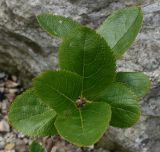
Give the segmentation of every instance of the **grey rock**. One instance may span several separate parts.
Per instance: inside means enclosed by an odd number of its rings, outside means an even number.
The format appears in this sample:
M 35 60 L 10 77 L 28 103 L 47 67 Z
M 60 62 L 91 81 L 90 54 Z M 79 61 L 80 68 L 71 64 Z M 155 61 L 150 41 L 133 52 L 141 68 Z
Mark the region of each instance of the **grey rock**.
M 28 1 L 22 0 L 1 0 L 0 3 L 0 53 L 1 57 L 0 64 L 0 68 L 8 72 L 18 74 L 25 83 L 27 87 L 30 79 L 42 71 L 49 69 L 53 69 L 57 68 L 57 48 L 59 44 L 59 40 L 51 38 L 44 32 L 40 29 L 37 23 L 35 16 L 41 13 L 46 12 L 65 16 L 69 16 L 82 23 L 93 27 L 97 27 L 111 11 L 121 7 L 125 7 L 125 2 L 117 2 L 113 3 L 114 0 L 80 0 L 76 1 L 62 0 L 35 0 L 37 1 L 29 0 Z
M 8 151 L 4 151 L 7 152 L 17 152 L 14 150 L 6 150 Z
M 2 141 L 0 143 L 0 150 L 4 149 L 5 145 L 5 143 L 6 142 Z
M 8 100 L 4 99 L 2 103 L 1 101 L 0 108 L 1 112 L 3 115 L 7 114 L 8 108 L 10 104 L 9 104 Z
M 16 142 L 16 135 L 11 132 L 9 132 L 5 134 L 4 138 L 7 143 L 12 143 Z
M 101 141 L 99 146 L 103 146 L 111 150 L 125 151 L 132 152 L 158 152 L 160 149 L 160 87 L 158 83 L 160 79 L 160 6 L 160 2 L 156 0 L 156 2 L 150 5 L 143 7 L 144 13 L 144 23 L 141 31 L 136 40 L 134 44 L 125 55 L 123 59 L 118 61 L 118 71 L 144 71 L 148 75 L 149 75 L 152 81 L 152 88 L 149 94 L 142 100 L 141 104 L 142 110 L 142 114 L 140 122 L 133 127 L 128 129 L 119 129 L 111 127 L 104 137 Z
M 26 144 L 25 144 L 23 140 L 17 140 L 16 143 L 17 141 L 16 148 L 15 147 L 16 151 L 21 152 L 26 152 L 27 150 Z
M 5 141 L 4 141 L 3 137 L 0 136 L 0 150 L 4 149 L 5 145 Z
M 0 123 L 0 132 L 9 132 L 10 130 L 10 128 L 8 124 L 5 120 L 1 120 Z
M 112 151 L 147 152 L 158 152 L 160 143 L 160 103 L 159 105 L 160 97 L 160 89 L 158 85 L 158 82 L 160 78 L 160 0 L 145 0 L 147 1 L 133 0 L 132 1 L 124 0 L 58 0 L 1 0 L 0 3 L 0 70 L 6 71 L 20 76 L 25 83 L 25 86 L 29 86 L 31 78 L 44 70 L 57 68 L 58 63 L 57 58 L 57 50 L 60 41 L 57 39 L 49 37 L 46 33 L 41 30 L 36 22 L 35 15 L 45 12 L 61 15 L 68 16 L 88 26 L 95 28 L 114 10 L 127 6 L 134 5 L 141 5 L 144 11 L 144 23 L 141 31 L 134 44 L 124 56 L 124 58 L 118 61 L 118 71 L 143 71 L 152 78 L 152 89 L 148 96 L 145 97 L 142 102 L 142 114 L 141 121 L 132 128 L 126 129 L 120 129 L 110 128 L 105 137 L 97 144 Z
M 5 77 L 5 73 L 3 72 L 2 74 L 0 71 L 0 79 L 3 79 Z
M 15 147 L 15 144 L 13 143 L 9 143 L 5 145 L 5 150 L 8 151 L 13 151 Z

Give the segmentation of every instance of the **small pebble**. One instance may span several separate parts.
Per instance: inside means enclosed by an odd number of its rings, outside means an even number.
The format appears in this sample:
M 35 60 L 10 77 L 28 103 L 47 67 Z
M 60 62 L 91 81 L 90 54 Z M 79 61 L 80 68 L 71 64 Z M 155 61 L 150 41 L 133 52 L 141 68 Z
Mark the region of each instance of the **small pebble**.
M 6 150 L 8 151 L 4 151 L 7 152 L 15 152 L 15 150 Z
M 0 87 L 4 87 L 5 85 L 5 83 L 0 83 Z
M 0 79 L 4 79 L 5 77 L 5 73 L 0 73 Z
M 7 100 L 5 100 L 1 103 L 1 107 L 2 111 L 1 110 L 2 114 L 6 114 L 7 112 L 8 102 L 4 102 Z
M 10 143 L 6 145 L 5 148 L 6 151 L 13 150 L 15 146 L 15 144 L 14 143 Z
M 14 94 L 15 95 L 18 90 L 15 88 L 11 89 L 8 90 L 10 94 Z
M 7 80 L 5 84 L 6 87 L 11 88 L 18 87 L 19 85 L 19 83 L 14 82 L 10 80 Z
M 4 92 L 5 88 L 4 90 L 4 87 L 0 87 L 0 92 Z
M 7 93 L 9 94 L 5 94 L 5 95 L 8 99 L 9 102 L 12 102 L 14 100 L 15 96 L 15 94 L 13 94 Z
M 0 125 L 0 152 L 28 152 L 28 145 L 32 143 L 33 139 L 25 136 L 21 133 L 17 132 L 14 128 L 10 127 L 7 120 L 8 120 L 7 115 L 8 110 L 11 103 L 16 96 L 23 91 L 23 89 L 20 84 L 19 81 L 16 76 L 9 76 L 6 74 L 0 76 L 1 77 L 4 79 L 0 79 Z M 59 137 L 55 136 L 54 138 L 44 138 L 44 141 L 40 140 L 41 143 L 42 141 L 44 146 L 47 140 L 53 141 L 53 145 L 52 152 L 82 152 L 82 150 L 71 144 L 70 144 Z M 89 147 L 91 148 L 87 149 L 87 152 L 92 152 L 90 151 L 94 148 L 93 147 Z M 93 152 L 105 152 L 107 151 L 97 150 Z M 1 75 L 1 71 L 0 73 Z
M 0 123 L 0 132 L 9 132 L 10 130 L 10 128 L 7 121 L 3 120 L 1 120 Z
M 11 133 L 13 132 L 10 132 L 6 133 L 6 134 L 4 138 L 6 142 L 7 143 L 11 143 L 16 142 L 16 138 L 15 134 Z
M 12 75 L 11 78 L 15 83 L 17 81 L 17 77 L 14 75 Z
M 18 138 L 24 138 L 25 137 L 22 133 L 18 133 Z
M 4 149 L 5 146 L 5 142 L 1 141 L 3 142 L 0 142 L 0 150 Z
M 23 140 L 21 140 L 17 139 L 16 141 L 16 145 L 15 150 L 19 152 L 26 152 L 27 150 L 26 144 L 25 144 Z

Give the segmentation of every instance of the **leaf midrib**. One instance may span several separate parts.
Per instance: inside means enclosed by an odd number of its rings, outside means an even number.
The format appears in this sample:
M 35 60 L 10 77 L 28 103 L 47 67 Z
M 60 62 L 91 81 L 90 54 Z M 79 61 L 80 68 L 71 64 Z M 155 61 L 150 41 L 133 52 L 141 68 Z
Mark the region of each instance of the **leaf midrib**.
M 114 50 L 118 43 L 127 35 L 129 30 L 132 28 L 139 16 L 140 10 L 141 9 L 137 9 L 139 10 L 137 14 L 137 16 L 131 25 L 120 39 L 119 39 L 111 50 Z
M 82 67 L 83 65 L 82 70 L 82 87 L 81 96 L 83 96 L 83 91 L 84 83 L 84 79 L 85 67 L 84 69 L 85 65 L 85 51 L 86 37 L 86 32 L 84 36 L 83 49 L 83 63 Z
M 84 134 L 84 127 L 83 118 L 80 107 L 78 110 L 79 112 L 81 124 L 82 134 Z
M 45 84 L 56 92 L 61 95 L 67 99 L 72 102 L 76 109 L 77 110 L 78 110 L 80 117 L 80 119 L 81 123 L 80 121 L 81 125 L 82 133 L 84 133 L 84 127 L 82 114 L 80 109 L 76 107 L 75 103 L 72 99 L 68 97 L 63 93 L 62 93 L 58 90 L 57 90 L 49 85 L 47 84 Z
M 75 102 L 70 98 L 63 93 L 53 87 L 50 86 L 52 85 L 46 84 L 48 87 L 57 93 L 61 96 L 62 96 L 70 101 L 75 105 Z
M 128 113 L 135 114 L 133 115 L 137 114 L 131 111 L 126 110 L 122 108 L 111 106 L 111 108 L 116 109 L 118 109 L 124 111 Z

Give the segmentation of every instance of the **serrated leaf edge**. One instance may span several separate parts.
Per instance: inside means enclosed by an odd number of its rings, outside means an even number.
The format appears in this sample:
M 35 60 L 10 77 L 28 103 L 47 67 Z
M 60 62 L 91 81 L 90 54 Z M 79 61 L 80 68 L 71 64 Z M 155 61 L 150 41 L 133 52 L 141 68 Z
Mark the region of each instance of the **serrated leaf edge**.
M 21 130 L 22 129 L 14 126 L 15 130 L 19 131 L 17 132 L 22 132 L 23 133 L 27 136 L 34 137 L 41 137 L 50 136 L 48 135 L 38 135 L 38 133 L 33 135 L 34 134 L 32 134 L 25 132 L 25 133 Z M 12 102 L 9 109 L 8 110 L 8 114 L 7 114 L 9 119 L 9 116 L 11 114 L 9 114 L 12 109 L 13 106 L 12 106 L 16 101 L 17 98 L 21 98 L 21 95 L 22 97 L 25 92 L 26 94 L 26 91 L 33 90 L 34 91 L 33 87 L 31 88 L 30 88 L 24 91 L 22 94 L 18 95 L 16 99 Z M 12 125 L 12 123 L 10 119 L 9 120 L 8 118 L 8 122 L 11 127 Z M 50 107 L 46 104 L 43 103 L 44 105 L 50 109 L 52 108 Z M 54 118 L 58 117 L 57 116 L 56 114 Z M 54 110 L 55 114 L 56 113 L 54 109 L 51 110 Z M 39 98 L 36 94 L 34 95 L 37 96 Z
M 43 27 L 42 26 L 38 18 L 39 17 L 43 15 L 47 15 L 51 16 L 56 17 L 64 18 L 65 20 L 69 20 L 75 24 L 78 24 L 76 25 L 80 27 L 76 27 L 73 31 L 74 32 L 76 32 L 74 31 L 82 26 L 84 25 L 82 25 L 78 22 L 74 20 L 70 17 L 66 17 L 59 15 L 54 15 L 50 13 L 44 13 L 42 14 L 36 15 L 36 19 L 37 19 L 39 25 L 43 31 L 47 33 L 52 37 L 54 37 L 54 36 L 59 38 L 64 39 L 64 37 L 60 37 L 57 35 L 55 34 L 57 33 L 53 34 L 52 34 L 49 32 Z
M 147 78 L 149 81 L 148 82 L 150 83 L 148 83 L 145 95 L 140 97 L 136 95 L 136 93 L 134 91 L 127 83 L 123 82 L 117 82 L 116 80 L 116 83 L 120 83 L 124 85 L 134 93 L 137 97 L 139 101 L 148 93 L 151 87 L 151 83 L 150 78 L 149 76 L 142 72 L 126 72 L 118 71 L 120 72 L 116 73 L 116 77 L 118 73 L 140 73 L 147 77 Z
M 110 104 L 106 103 L 110 110 L 110 117 L 109 115 L 110 119 L 110 120 L 103 132 L 101 133 L 100 137 L 95 140 L 91 145 L 93 144 L 94 144 L 100 140 L 100 139 L 104 134 L 109 127 L 110 125 L 111 118 L 112 112 Z M 75 142 L 70 142 L 73 144 L 80 147 L 86 147 L 90 146 L 90 145 L 86 145 L 78 144 Z M 67 138 L 60 134 L 59 130 L 56 126 L 55 124 L 55 126 L 56 128 L 58 133 L 62 138 L 63 136 L 63 140 L 64 139 L 69 142 L 71 141 L 67 139 Z

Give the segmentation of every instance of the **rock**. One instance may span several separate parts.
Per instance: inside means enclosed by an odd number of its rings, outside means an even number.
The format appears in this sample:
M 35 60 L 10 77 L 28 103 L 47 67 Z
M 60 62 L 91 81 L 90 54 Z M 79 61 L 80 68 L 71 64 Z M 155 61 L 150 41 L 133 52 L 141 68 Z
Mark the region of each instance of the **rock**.
M 4 139 L 0 136 L 0 150 L 4 149 L 5 145 L 5 143 Z
M 7 80 L 5 84 L 6 87 L 9 88 L 14 88 L 19 86 L 19 83 L 9 80 Z
M 135 5 L 141 5 L 144 11 L 144 22 L 143 27 L 134 44 L 124 56 L 124 59 L 122 59 L 117 62 L 118 66 L 118 71 L 143 71 L 150 76 L 153 83 L 151 93 L 142 100 L 142 114 L 141 121 L 133 127 L 128 129 L 121 129 L 111 128 L 103 139 L 97 145 L 108 148 L 112 151 L 147 152 L 157 152 L 160 148 L 160 134 L 159 136 L 160 128 L 160 118 L 159 93 L 160 89 L 158 85 L 158 82 L 160 78 L 160 9 L 160 0 L 153 0 L 155 1 L 147 0 L 146 1 L 134 0 L 130 1 L 126 0 L 83 0 L 37 0 L 35 1 L 31 0 L 25 1 L 27 0 L 0 0 L 0 51 L 0 69 L 14 73 L 21 77 L 26 87 L 30 86 L 31 78 L 44 70 L 57 68 L 57 49 L 59 45 L 59 40 L 50 37 L 40 29 L 35 19 L 35 15 L 45 12 L 49 12 L 55 14 L 69 16 L 82 23 L 91 27 L 96 28 L 112 11 L 126 6 Z
M 15 152 L 15 150 L 6 150 L 8 151 L 4 151 L 7 152 Z
M 15 143 L 16 141 L 16 135 L 11 132 L 9 132 L 5 134 L 4 138 L 7 144 L 8 143 Z
M 1 73 L 0 71 L 0 80 L 5 78 L 5 73 Z
M 9 132 L 10 130 L 10 128 L 8 124 L 5 120 L 1 120 L 0 123 L 0 132 Z
M 59 44 L 59 40 L 51 38 L 51 37 L 40 29 L 34 16 L 44 12 L 49 12 L 55 14 L 66 16 L 69 16 L 82 23 L 93 27 L 97 27 L 110 13 L 111 11 L 125 6 L 124 0 L 121 0 L 121 2 L 117 2 L 117 0 L 73 0 L 37 0 L 35 1 L 31 0 L 27 1 L 23 0 L 19 1 L 20 0 L 1 0 L 0 5 L 0 53 L 1 57 L 0 64 L 0 68 L 8 72 L 18 74 L 22 79 L 27 87 L 30 83 L 30 79 L 34 76 L 43 71 L 49 69 L 55 69 L 57 66 L 57 48 Z M 139 0 L 134 0 L 132 4 Z
M 18 145 L 16 146 L 16 150 L 19 152 L 27 152 L 28 148 L 26 147 L 29 147 L 24 144 L 20 144 L 22 145 Z
M 144 17 L 144 24 L 142 29 L 133 46 L 125 55 L 123 60 L 118 61 L 118 71 L 143 71 L 151 77 L 152 83 L 152 88 L 149 94 L 142 100 L 141 104 L 142 110 L 142 114 L 141 121 L 137 124 L 131 128 L 127 129 L 122 129 L 110 128 L 103 139 L 100 141 L 99 146 L 105 147 L 111 150 L 121 149 L 121 151 L 138 152 L 158 152 L 160 148 L 160 101 L 160 87 L 158 83 L 160 79 L 160 22 L 160 4 L 158 1 L 154 3 L 143 8 L 145 14 Z
M 14 89 L 10 89 L 7 91 L 11 94 L 16 94 L 18 90 L 15 88 Z
M 13 150 L 15 146 L 15 144 L 11 143 L 10 143 L 5 146 L 5 150 L 8 151 Z
M 158 1 L 154 3 L 143 8 L 145 14 L 144 17 L 144 24 L 142 30 L 132 48 L 125 54 L 124 59 L 118 61 L 118 71 L 143 71 L 151 77 L 152 83 L 152 88 L 149 94 L 143 99 L 142 103 L 142 114 L 141 121 L 133 127 L 128 129 L 122 129 L 110 128 L 106 135 L 101 141 L 99 146 L 103 146 L 111 150 L 121 149 L 121 151 L 142 152 L 158 152 L 160 148 L 160 101 L 160 87 L 158 83 L 160 79 L 160 36 L 160 15 L 159 13 L 160 9 Z
M 3 82 L 1 83 L 0 84 L 1 89 L 3 87 L 4 87 L 5 84 Z
M 4 87 L 0 87 L 0 92 L 3 93 L 4 91 Z
M 25 137 L 22 133 L 18 133 L 18 138 L 24 138 Z
M 2 141 L 0 143 L 0 150 L 4 149 L 5 145 L 5 143 L 6 142 Z
M 11 79 L 15 82 L 17 82 L 18 78 L 17 80 L 17 76 L 13 75 L 12 74 Z
M 1 109 L 2 109 L 1 113 L 4 114 L 5 113 L 6 115 L 8 108 L 8 100 L 3 100 L 3 102 L 1 104 Z
M 23 140 L 21 140 L 17 139 L 16 142 L 16 146 L 15 150 L 19 152 L 27 152 L 27 148 L 26 145 Z

